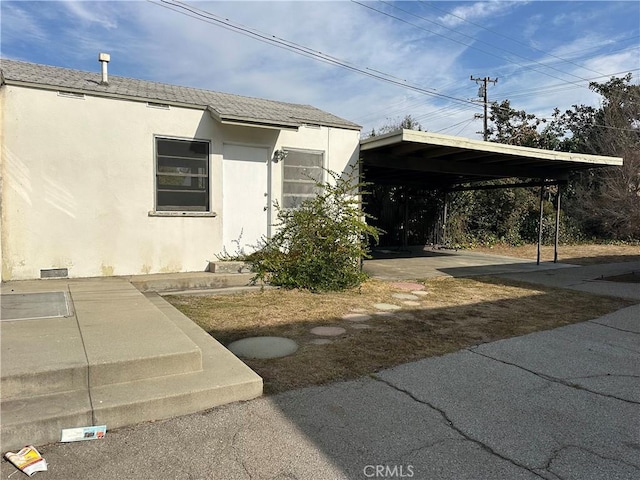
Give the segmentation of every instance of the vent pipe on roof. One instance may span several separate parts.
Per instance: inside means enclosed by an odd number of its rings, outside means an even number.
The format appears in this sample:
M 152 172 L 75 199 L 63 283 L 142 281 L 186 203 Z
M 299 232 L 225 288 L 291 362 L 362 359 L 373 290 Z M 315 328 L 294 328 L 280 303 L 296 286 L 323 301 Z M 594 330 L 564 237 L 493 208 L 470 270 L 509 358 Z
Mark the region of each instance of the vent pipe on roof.
M 102 75 L 101 84 L 106 85 L 108 85 L 108 78 L 107 65 L 110 60 L 110 55 L 107 53 L 99 53 L 98 61 L 99 60 L 101 64 L 101 71 Z

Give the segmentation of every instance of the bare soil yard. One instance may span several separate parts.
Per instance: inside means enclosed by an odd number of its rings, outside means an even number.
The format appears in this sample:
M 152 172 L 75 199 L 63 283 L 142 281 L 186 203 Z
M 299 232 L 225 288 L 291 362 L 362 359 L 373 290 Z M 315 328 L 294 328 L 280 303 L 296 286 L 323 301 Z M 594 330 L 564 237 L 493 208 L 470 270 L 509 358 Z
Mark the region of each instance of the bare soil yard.
M 576 245 L 560 245 L 558 249 L 558 262 L 580 265 L 586 265 L 635 261 L 640 261 L 640 245 L 622 244 L 617 245 L 605 244 L 580 244 Z M 473 251 L 497 255 L 508 256 L 519 258 L 536 259 L 537 245 L 524 245 L 516 247 L 498 244 L 492 247 L 475 247 Z M 541 250 L 541 261 L 553 261 L 554 246 L 542 245 Z
M 393 294 L 410 293 L 389 282 L 369 280 L 358 289 L 340 293 L 314 294 L 306 291 L 273 289 L 245 294 L 214 296 L 171 296 L 166 299 L 225 345 L 242 338 L 253 336 L 281 336 L 293 339 L 301 346 L 292 356 L 267 360 L 246 360 L 247 364 L 264 378 L 266 394 L 359 377 L 385 368 L 431 356 L 441 355 L 477 344 L 592 319 L 632 304 L 630 301 L 495 279 L 471 278 L 436 278 L 421 282 L 427 293 L 412 300 L 397 299 Z M 310 332 L 316 326 L 341 326 L 347 332 L 337 337 L 325 337 L 330 343 L 318 345 L 311 342 L 320 338 Z M 609 245 L 604 251 L 607 258 L 640 258 L 640 247 L 612 249 Z M 393 304 L 402 308 L 387 315 L 376 315 L 375 303 Z M 575 258 L 594 260 L 597 249 L 575 250 Z M 357 322 L 344 319 L 344 315 L 354 313 L 369 314 L 372 318 Z M 515 251 L 499 250 L 501 255 L 525 254 L 526 248 Z

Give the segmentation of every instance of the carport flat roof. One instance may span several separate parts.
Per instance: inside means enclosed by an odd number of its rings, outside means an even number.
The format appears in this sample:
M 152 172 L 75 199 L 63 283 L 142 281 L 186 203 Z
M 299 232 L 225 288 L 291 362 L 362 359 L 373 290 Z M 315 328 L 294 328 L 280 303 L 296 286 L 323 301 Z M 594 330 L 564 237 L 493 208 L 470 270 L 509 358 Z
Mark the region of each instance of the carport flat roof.
M 515 177 L 537 179 L 566 179 L 570 171 L 609 166 L 619 166 L 623 164 L 623 158 L 545 150 L 483 141 L 426 132 L 404 129 L 384 135 L 372 137 L 360 141 L 360 148 L 366 180 L 375 183 L 400 184 L 415 184 L 427 187 L 444 187 L 468 182 Z

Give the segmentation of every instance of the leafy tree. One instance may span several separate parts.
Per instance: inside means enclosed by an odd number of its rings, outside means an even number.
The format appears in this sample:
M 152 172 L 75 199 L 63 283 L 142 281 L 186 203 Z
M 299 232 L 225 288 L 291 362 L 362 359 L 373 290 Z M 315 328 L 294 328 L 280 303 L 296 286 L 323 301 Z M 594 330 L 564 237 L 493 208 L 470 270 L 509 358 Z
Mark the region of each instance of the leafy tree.
M 419 131 L 423 131 L 422 125 L 414 118 L 408 113 L 403 119 L 389 122 L 382 126 L 377 131 L 373 128 L 369 136 L 369 137 L 373 137 L 377 135 L 381 135 L 393 132 L 402 129 L 406 129 Z
M 602 96 L 601 108 L 574 105 L 571 110 L 554 112 L 554 122 L 556 131 L 565 133 L 558 146 L 561 150 L 612 156 L 624 157 L 624 166 L 587 171 L 576 175 L 573 181 L 574 187 L 569 198 L 568 207 L 581 224 L 586 235 L 590 236 L 619 239 L 640 239 L 640 85 L 630 83 L 632 78 L 630 74 L 622 78 L 613 77 L 606 83 L 591 82 L 590 88 Z
M 256 279 L 287 288 L 301 288 L 313 291 L 330 291 L 341 290 L 359 285 L 366 277 L 361 268 L 361 260 L 369 257 L 368 238 L 378 241 L 379 231 L 366 223 L 358 195 L 366 185 L 358 181 L 356 168 L 352 168 L 344 175 L 329 171 L 332 181 L 318 184 L 322 191 L 316 196 L 305 201 L 297 209 L 285 209 L 276 204 L 277 214 L 277 233 L 265 241 L 260 250 L 249 256 L 247 260 L 256 274 Z

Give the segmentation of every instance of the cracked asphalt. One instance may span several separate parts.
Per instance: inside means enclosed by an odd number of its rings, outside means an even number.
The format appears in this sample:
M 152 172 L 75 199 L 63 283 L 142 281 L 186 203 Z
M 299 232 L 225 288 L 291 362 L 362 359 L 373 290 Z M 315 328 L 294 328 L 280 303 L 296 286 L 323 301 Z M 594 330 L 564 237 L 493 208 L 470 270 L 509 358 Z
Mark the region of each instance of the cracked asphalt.
M 44 446 L 40 451 L 49 463 L 49 472 L 37 474 L 43 479 L 300 479 L 414 478 L 424 480 L 538 479 L 569 480 L 640 479 L 640 305 L 635 305 L 591 321 L 481 345 L 450 354 L 399 366 L 359 380 L 303 389 L 178 418 L 108 432 L 104 440 Z M 2 478 L 22 476 L 4 461 L 0 469 Z

